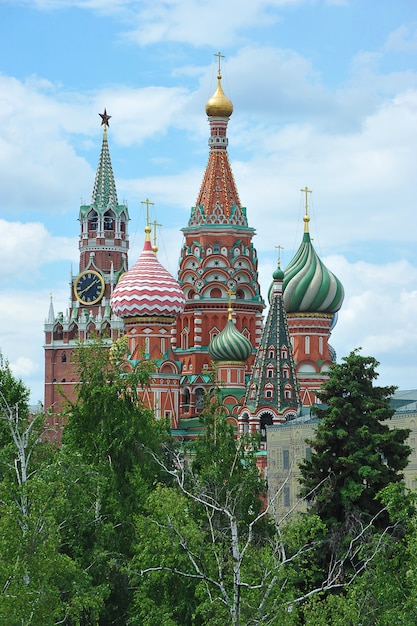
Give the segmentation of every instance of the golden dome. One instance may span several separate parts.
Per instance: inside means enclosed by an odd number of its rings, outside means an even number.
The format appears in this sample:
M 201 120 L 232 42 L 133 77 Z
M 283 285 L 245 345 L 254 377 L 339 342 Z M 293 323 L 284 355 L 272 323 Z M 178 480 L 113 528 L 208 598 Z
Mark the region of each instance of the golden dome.
M 218 83 L 217 88 L 215 92 L 211 98 L 207 101 L 205 109 L 206 113 L 209 117 L 230 117 L 233 111 L 233 105 L 231 101 L 226 97 L 223 91 L 221 84 L 221 75 L 219 72 L 218 77 Z

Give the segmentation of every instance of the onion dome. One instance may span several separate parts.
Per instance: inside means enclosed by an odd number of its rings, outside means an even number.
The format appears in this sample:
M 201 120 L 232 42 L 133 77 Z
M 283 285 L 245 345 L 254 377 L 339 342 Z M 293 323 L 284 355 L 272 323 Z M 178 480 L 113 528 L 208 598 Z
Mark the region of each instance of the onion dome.
M 229 118 L 233 111 L 233 105 L 231 101 L 227 98 L 223 91 L 221 84 L 221 74 L 219 70 L 217 78 L 218 82 L 217 88 L 215 92 L 207 102 L 205 108 L 206 112 L 209 117 L 222 117 Z
M 232 361 L 243 362 L 248 359 L 252 352 L 252 346 L 249 340 L 241 333 L 237 330 L 231 315 L 232 309 L 229 307 L 229 318 L 225 328 L 209 343 L 208 351 L 211 358 L 216 362 Z
M 183 311 L 185 304 L 185 298 L 183 292 L 178 283 L 164 267 L 159 262 L 152 248 L 149 234 L 151 230 L 148 225 L 145 229 L 146 237 L 143 251 L 134 265 L 122 276 L 114 290 L 111 299 L 111 305 L 115 314 L 122 318 L 158 316 L 171 317 L 178 317 Z
M 324 264 L 318 256 L 311 242 L 308 226 L 309 216 L 304 216 L 305 228 L 302 242 L 296 254 L 284 271 L 283 294 L 284 303 L 287 313 L 310 312 L 333 314 L 341 308 L 344 297 L 344 290 L 340 281 Z
M 283 281 L 284 279 L 284 272 L 281 268 L 279 264 L 278 265 L 274 272 L 273 273 L 273 279 L 277 281 Z

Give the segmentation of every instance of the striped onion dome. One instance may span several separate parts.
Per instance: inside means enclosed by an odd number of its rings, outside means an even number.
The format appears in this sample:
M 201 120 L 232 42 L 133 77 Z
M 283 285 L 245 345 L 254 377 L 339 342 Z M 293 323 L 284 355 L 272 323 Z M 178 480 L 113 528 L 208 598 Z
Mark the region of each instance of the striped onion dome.
M 178 283 L 164 267 L 159 262 L 152 247 L 149 235 L 151 228 L 145 227 L 146 238 L 143 250 L 135 264 L 122 276 L 114 290 L 111 299 L 111 307 L 115 314 L 122 318 L 157 316 L 172 317 L 178 317 L 183 311 L 185 304 L 185 298 L 183 292 Z
M 229 318 L 225 327 L 216 337 L 212 339 L 208 347 L 208 351 L 211 358 L 216 362 L 232 361 L 243 362 L 248 359 L 252 352 L 252 346 L 249 340 L 241 333 L 237 329 L 231 317 L 231 309 L 229 309 Z
M 302 242 L 295 256 L 285 269 L 283 285 L 283 297 L 285 309 L 289 313 L 306 312 L 329 313 L 334 313 L 341 308 L 344 297 L 344 290 L 340 281 L 324 264 L 318 256 L 311 242 L 308 226 L 309 218 L 307 214 L 304 218 L 305 228 Z

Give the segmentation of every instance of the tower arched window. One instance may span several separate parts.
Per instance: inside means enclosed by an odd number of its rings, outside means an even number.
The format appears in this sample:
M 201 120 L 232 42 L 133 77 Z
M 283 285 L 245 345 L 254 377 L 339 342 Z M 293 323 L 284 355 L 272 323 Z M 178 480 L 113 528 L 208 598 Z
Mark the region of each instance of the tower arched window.
M 306 336 L 305 339 L 305 354 L 310 354 L 310 336 Z
M 88 230 L 94 231 L 97 230 L 98 226 L 98 218 L 97 213 L 93 212 L 89 215 L 88 224 Z
M 188 349 L 189 343 L 189 330 L 188 328 L 184 328 L 181 334 L 181 349 L 186 350 Z
M 109 211 L 105 213 L 104 218 L 104 230 L 110 231 L 109 230 L 114 230 L 114 215 Z
M 323 353 L 323 337 L 319 337 L 319 352 L 321 356 Z
M 61 356 L 61 361 L 62 363 L 66 363 L 67 361 L 67 357 L 65 352 L 63 352 Z

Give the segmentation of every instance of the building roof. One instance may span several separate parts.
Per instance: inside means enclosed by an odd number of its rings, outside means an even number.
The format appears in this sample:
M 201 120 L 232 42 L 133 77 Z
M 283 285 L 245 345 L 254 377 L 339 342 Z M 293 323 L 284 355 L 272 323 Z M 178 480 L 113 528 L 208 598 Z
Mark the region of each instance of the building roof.
M 185 298 L 182 290 L 178 283 L 158 260 L 152 248 L 149 235 L 151 229 L 147 226 L 145 230 L 146 236 L 143 251 L 134 265 L 121 278 L 115 288 L 111 300 L 111 305 L 115 314 L 124 319 L 136 317 L 158 316 L 171 317 L 176 317 L 182 313 L 185 305 Z

